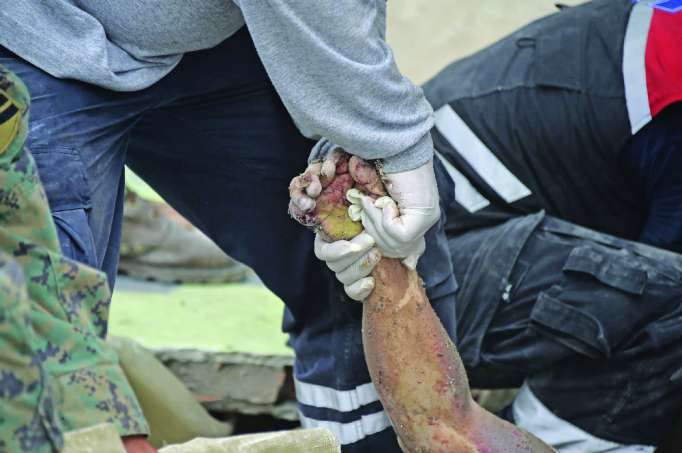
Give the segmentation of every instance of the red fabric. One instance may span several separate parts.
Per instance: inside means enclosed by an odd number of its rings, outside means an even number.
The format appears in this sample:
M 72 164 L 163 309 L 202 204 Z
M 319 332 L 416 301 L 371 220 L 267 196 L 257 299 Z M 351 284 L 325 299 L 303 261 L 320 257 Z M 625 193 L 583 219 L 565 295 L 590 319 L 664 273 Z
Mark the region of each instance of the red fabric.
M 653 15 L 649 32 L 645 57 L 647 85 L 649 102 L 652 117 L 658 113 L 673 102 L 682 101 L 682 11 L 671 13 L 655 9 Z

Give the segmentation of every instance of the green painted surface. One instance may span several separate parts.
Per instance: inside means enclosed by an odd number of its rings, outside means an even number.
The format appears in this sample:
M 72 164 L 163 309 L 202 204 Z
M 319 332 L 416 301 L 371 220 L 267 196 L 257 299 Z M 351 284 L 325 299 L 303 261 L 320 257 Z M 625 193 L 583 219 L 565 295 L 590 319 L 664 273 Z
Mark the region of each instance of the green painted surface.
M 276 296 L 262 286 L 245 284 L 205 285 L 164 285 L 135 282 L 119 282 L 114 292 L 110 320 L 110 331 L 112 335 L 130 337 L 149 348 L 201 349 L 211 351 L 293 356 L 292 351 L 285 345 L 286 337 L 281 331 L 283 304 Z M 162 198 L 136 174 L 126 167 L 126 185 L 141 197 L 151 201 L 163 202 Z
M 126 186 L 139 196 L 150 201 L 157 202 L 164 202 L 163 198 L 159 195 L 143 180 L 127 167 L 125 167 L 125 178 Z
M 276 296 L 262 286 L 246 284 L 202 285 L 165 285 L 136 283 L 119 285 L 114 293 L 110 318 L 110 334 L 132 338 L 148 348 L 196 349 L 221 352 L 239 352 L 263 355 L 294 355 L 285 344 L 287 337 L 281 332 L 283 304 Z

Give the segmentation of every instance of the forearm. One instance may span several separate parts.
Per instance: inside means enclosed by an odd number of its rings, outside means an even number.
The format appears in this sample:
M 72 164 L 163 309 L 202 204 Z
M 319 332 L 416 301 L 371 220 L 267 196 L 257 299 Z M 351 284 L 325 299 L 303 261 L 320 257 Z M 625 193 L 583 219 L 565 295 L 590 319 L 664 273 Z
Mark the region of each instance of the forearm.
M 264 2 L 257 0 L 240 0 L 239 3 L 258 52 L 279 95 L 298 126 L 305 135 L 314 138 L 326 137 L 330 142 L 365 159 L 383 159 L 387 171 L 392 172 L 417 168 L 432 158 L 433 148 L 429 132 L 433 124 L 431 108 L 420 89 L 400 74 L 395 64 L 392 53 L 385 41 L 385 3 L 354 0 L 322 0 L 314 2 L 303 0 L 271 0 Z
M 379 396 L 406 451 L 451 452 L 536 452 L 552 451 L 531 436 L 479 408 L 472 399 L 465 370 L 458 353 L 431 306 L 418 274 L 404 266 L 400 260 L 382 257 L 372 272 L 375 287 L 364 302 L 362 335 L 366 362 Z M 375 198 L 385 196 L 385 188 L 374 167 L 354 157 L 345 155 L 336 160 L 335 175 L 321 175 L 316 181 L 316 203 L 311 211 L 291 211 L 298 221 L 317 230 L 324 239 L 343 246 L 342 241 L 352 241 L 362 236 L 362 227 L 349 212 L 349 200 L 363 194 Z M 310 188 L 314 179 L 310 173 L 293 182 L 300 188 Z M 510 449 L 508 445 L 517 445 L 517 450 Z
M 374 291 L 364 303 L 363 320 L 363 341 L 367 363 L 375 385 L 383 403 L 407 451 L 448 452 L 452 451 L 471 452 L 477 451 L 466 436 L 474 407 L 469 388 L 465 370 L 454 347 L 430 305 L 415 271 L 409 271 L 397 260 L 384 259 L 373 272 L 376 283 Z
M 418 276 L 415 271 L 409 271 L 397 261 L 384 259 L 375 269 L 376 288 L 365 303 L 363 319 L 363 339 L 368 366 L 379 395 L 407 451 L 452 452 L 549 452 L 554 451 L 530 434 L 482 409 L 472 399 L 465 369 L 457 351 L 426 298 Z

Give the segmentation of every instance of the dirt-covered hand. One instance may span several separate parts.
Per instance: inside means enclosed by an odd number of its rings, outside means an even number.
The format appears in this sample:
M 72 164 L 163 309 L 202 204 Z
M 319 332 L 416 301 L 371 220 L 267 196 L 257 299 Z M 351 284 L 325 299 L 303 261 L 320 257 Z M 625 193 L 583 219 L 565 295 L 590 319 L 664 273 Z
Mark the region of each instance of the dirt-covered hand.
M 374 165 L 342 152 L 329 158 L 319 167 L 309 167 L 305 173 L 293 180 L 290 189 L 292 196 L 289 209 L 292 216 L 301 223 L 312 228 L 317 233 L 315 243 L 315 253 L 336 275 L 350 298 L 357 301 L 364 301 L 374 289 L 374 279 L 369 275 L 381 259 L 381 255 L 371 235 L 363 232 L 359 216 L 360 206 L 351 203 L 359 197 L 366 196 L 377 198 L 387 195 Z M 312 186 L 316 195 L 312 209 L 304 212 L 300 206 L 300 197 L 308 197 L 307 192 Z M 334 169 L 325 172 L 324 166 L 333 164 Z M 318 180 L 322 190 L 317 191 Z M 304 202 L 304 207 L 308 207 L 310 203 Z
M 289 186 L 290 203 L 289 208 L 290 213 L 295 217 L 300 217 L 312 211 L 316 205 L 315 199 L 319 196 L 326 185 L 334 178 L 336 169 L 336 164 L 342 154 L 339 152 L 333 152 L 323 162 L 319 162 L 308 165 L 304 173 L 293 178 Z

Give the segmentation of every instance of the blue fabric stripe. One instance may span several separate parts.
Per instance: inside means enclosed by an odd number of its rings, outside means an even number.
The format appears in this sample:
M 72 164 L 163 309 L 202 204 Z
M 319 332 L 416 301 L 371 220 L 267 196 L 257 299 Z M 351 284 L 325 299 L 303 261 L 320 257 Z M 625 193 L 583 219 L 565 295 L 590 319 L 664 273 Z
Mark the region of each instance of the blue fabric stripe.
M 331 409 L 314 407 L 299 403 L 298 405 L 299 409 L 304 416 L 317 420 L 322 420 L 333 421 L 343 423 L 347 423 L 355 421 L 361 418 L 362 416 L 383 411 L 383 408 L 380 402 L 376 402 L 363 406 L 356 410 L 349 412 L 342 412 Z

